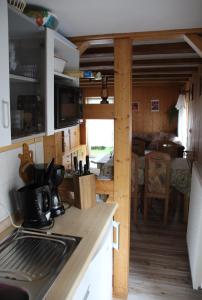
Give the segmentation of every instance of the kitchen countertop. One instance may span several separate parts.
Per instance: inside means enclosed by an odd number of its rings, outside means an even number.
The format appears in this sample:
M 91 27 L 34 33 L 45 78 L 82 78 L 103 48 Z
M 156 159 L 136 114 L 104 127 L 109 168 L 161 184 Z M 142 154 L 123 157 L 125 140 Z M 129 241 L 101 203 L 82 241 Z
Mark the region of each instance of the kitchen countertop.
M 67 210 L 65 214 L 55 219 L 54 227 L 50 231 L 50 232 L 67 235 L 72 235 L 81 237 L 82 239 L 77 247 L 47 292 L 43 299 L 50 300 L 60 299 L 61 300 L 70 300 L 74 294 L 82 279 L 106 232 L 118 206 L 116 203 L 99 203 L 93 208 L 83 210 L 73 207 Z M 9 234 L 11 226 L 10 228 L 1 233 L 0 238 L 2 238 Z

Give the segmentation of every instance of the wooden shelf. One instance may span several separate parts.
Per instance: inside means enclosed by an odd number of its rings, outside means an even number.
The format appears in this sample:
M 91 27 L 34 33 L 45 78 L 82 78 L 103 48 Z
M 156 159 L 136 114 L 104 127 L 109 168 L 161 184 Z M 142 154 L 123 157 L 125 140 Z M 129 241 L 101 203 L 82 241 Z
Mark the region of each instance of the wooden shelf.
M 9 76 L 11 81 L 14 82 L 27 82 L 34 83 L 38 83 L 38 80 L 33 78 L 23 76 L 19 75 L 11 74 Z
M 69 80 L 73 81 L 75 78 L 64 74 L 62 73 L 54 72 L 54 74 L 57 78 L 58 77 Z

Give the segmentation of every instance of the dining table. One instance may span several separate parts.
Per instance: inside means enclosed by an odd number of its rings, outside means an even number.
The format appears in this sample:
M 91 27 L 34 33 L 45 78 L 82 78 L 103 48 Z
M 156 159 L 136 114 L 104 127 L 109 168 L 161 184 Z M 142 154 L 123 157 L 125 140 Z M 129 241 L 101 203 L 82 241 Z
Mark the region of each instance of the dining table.
M 91 163 L 93 163 L 97 165 L 97 169 L 99 169 L 100 170 L 99 177 L 104 177 L 112 179 L 113 177 L 113 164 L 114 166 L 113 159 L 113 155 L 110 153 L 106 153 L 108 154 L 101 155 L 95 158 L 96 159 L 91 159 Z

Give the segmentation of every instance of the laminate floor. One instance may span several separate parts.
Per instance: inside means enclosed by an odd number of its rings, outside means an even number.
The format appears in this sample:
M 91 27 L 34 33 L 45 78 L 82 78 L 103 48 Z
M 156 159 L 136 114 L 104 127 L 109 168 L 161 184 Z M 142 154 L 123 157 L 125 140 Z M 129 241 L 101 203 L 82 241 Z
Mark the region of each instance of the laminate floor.
M 186 226 L 178 221 L 175 214 L 175 216 L 170 216 L 169 224 L 165 226 L 158 220 L 150 220 L 147 225 L 141 224 L 135 225 L 131 221 L 131 238 L 130 261 L 129 286 L 129 293 L 128 300 L 183 300 L 195 300 L 202 299 L 202 291 L 194 291 L 192 288 L 187 251 L 186 242 Z

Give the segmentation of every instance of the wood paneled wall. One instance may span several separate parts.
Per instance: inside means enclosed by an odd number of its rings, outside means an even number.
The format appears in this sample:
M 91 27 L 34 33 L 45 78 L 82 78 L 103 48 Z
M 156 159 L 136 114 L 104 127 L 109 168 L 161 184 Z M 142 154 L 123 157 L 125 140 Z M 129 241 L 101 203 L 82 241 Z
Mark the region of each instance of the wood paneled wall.
M 133 122 L 133 132 L 157 132 L 161 131 L 166 132 L 175 132 L 177 128 L 177 121 L 173 122 L 170 124 L 167 116 L 167 112 L 170 107 L 176 104 L 179 94 L 179 85 L 170 85 L 167 84 L 155 86 L 156 85 L 140 86 L 133 86 L 133 94 L 132 98 L 133 102 L 139 101 L 139 112 L 133 112 L 132 116 Z M 94 97 L 100 96 L 100 88 L 93 87 L 91 88 L 84 88 L 84 97 Z M 151 100 L 155 99 L 160 99 L 160 112 L 151 112 Z M 113 87 L 109 87 L 109 95 L 112 96 L 114 95 Z
M 194 153 L 194 159 L 200 161 L 198 162 L 202 163 L 202 68 L 201 66 L 198 73 L 193 76 L 191 81 L 190 82 L 190 89 L 193 89 L 192 95 L 193 95 L 192 101 L 191 98 L 188 103 L 188 119 L 189 123 L 188 130 L 188 150 L 193 151 Z
M 133 132 L 157 132 L 161 131 L 166 132 L 172 132 L 176 131 L 177 125 L 177 121 L 173 122 L 170 124 L 168 119 L 167 112 L 169 108 L 176 104 L 179 94 L 179 85 L 173 86 L 164 86 L 149 86 L 133 87 L 133 102 L 139 101 L 139 112 L 133 112 Z M 151 112 L 151 100 L 154 100 L 157 99 L 160 101 L 160 112 Z

